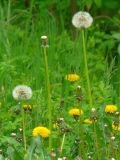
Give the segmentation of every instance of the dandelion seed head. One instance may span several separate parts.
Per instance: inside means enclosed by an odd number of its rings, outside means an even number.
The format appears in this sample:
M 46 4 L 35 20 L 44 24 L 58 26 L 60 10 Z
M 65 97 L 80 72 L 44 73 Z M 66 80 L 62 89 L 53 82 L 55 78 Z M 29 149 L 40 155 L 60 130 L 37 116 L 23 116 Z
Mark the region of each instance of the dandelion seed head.
M 72 23 L 74 27 L 81 29 L 82 28 L 86 28 L 90 27 L 93 22 L 93 19 L 91 15 L 87 12 L 83 11 L 78 11 L 80 12 L 75 13 L 72 19 Z
M 31 88 L 25 85 L 19 85 L 15 87 L 13 91 L 13 98 L 16 100 L 27 100 L 31 99 L 32 95 L 32 91 Z

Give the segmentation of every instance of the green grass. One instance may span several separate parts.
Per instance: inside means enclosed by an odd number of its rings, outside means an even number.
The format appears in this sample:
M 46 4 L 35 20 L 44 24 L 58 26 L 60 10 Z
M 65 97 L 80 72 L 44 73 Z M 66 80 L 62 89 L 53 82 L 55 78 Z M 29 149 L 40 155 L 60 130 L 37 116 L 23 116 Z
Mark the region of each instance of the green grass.
M 89 118 L 92 114 L 89 109 L 89 103 L 87 95 L 86 78 L 84 64 L 81 33 L 72 28 L 71 19 L 67 25 L 61 11 L 60 15 L 60 19 L 48 10 L 43 10 L 41 5 L 37 12 L 32 6 L 33 0 L 29 9 L 14 8 L 10 0 L 9 3 L 4 4 L 0 3 L 0 123 L 1 130 L 0 135 L 0 149 L 2 152 L 0 159 L 21 160 L 21 159 L 30 160 L 50 160 L 50 154 L 48 148 L 48 139 L 42 141 L 40 138 L 34 139 L 32 136 L 32 131 L 35 126 L 42 125 L 48 127 L 48 111 L 47 109 L 45 81 L 44 57 L 41 45 L 41 36 L 45 34 L 48 38 L 49 47 L 47 51 L 50 81 L 51 99 L 53 110 L 53 125 L 59 118 L 63 117 L 64 121 L 60 125 L 63 130 L 66 126 L 70 128 L 70 132 L 66 133 L 62 153 L 60 154 L 58 150 L 61 145 L 64 132 L 62 133 L 53 128 L 52 139 L 53 137 L 53 149 L 56 154 L 55 160 L 56 158 L 64 156 L 71 160 L 75 159 L 80 154 L 81 158 L 83 154 L 86 160 L 90 154 L 93 160 L 98 160 L 98 153 L 100 153 L 100 160 L 107 160 L 113 157 L 118 160 L 120 155 L 119 132 L 112 130 L 111 124 L 115 118 L 116 119 L 115 115 L 107 115 L 104 111 L 106 104 L 116 104 L 119 108 L 120 97 L 119 92 L 120 88 L 119 71 L 119 55 L 116 48 L 117 48 L 119 42 L 113 39 L 113 33 L 107 33 L 102 22 L 95 21 L 92 27 L 86 31 L 85 38 L 88 56 L 88 64 L 93 102 L 93 107 L 95 107 L 98 121 L 94 124 L 81 124 L 83 131 L 79 130 L 79 123 L 72 118 L 68 113 L 69 109 L 76 107 L 82 107 L 84 114 L 82 119 Z M 33 107 L 32 112 L 26 112 L 26 118 L 27 124 L 26 128 L 27 148 L 27 153 L 24 152 L 23 144 L 21 140 L 22 134 L 19 130 L 22 126 L 22 115 L 19 102 L 15 101 L 12 96 L 12 92 L 15 86 L 20 84 L 24 84 L 30 86 L 33 91 L 33 97 L 28 103 Z M 65 74 L 75 73 L 80 75 L 80 80 L 74 83 L 71 83 L 65 80 Z M 83 100 L 81 104 L 75 99 L 78 84 L 82 87 Z M 15 132 L 18 135 L 15 137 L 11 137 L 11 133 Z M 115 141 L 111 142 L 111 135 L 116 137 Z M 105 123 L 109 126 L 107 128 L 103 127 Z M 83 140 L 78 136 L 82 135 Z M 78 147 L 82 144 L 81 148 Z M 70 26 L 67 29 L 66 26 Z

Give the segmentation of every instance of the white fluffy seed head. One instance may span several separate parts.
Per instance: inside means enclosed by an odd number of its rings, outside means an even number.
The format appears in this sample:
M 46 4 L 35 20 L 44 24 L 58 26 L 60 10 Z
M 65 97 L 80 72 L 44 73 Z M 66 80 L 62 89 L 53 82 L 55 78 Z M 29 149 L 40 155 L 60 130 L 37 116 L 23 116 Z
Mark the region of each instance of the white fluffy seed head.
M 15 87 L 13 91 L 13 97 L 15 100 L 19 100 L 19 101 L 23 100 L 27 100 L 31 99 L 32 95 L 32 91 L 31 88 L 25 85 L 19 85 Z
M 93 19 L 91 15 L 87 12 L 83 11 L 78 11 L 80 12 L 75 13 L 72 19 L 72 22 L 73 26 L 79 29 L 83 28 L 87 28 L 90 27 L 93 22 Z

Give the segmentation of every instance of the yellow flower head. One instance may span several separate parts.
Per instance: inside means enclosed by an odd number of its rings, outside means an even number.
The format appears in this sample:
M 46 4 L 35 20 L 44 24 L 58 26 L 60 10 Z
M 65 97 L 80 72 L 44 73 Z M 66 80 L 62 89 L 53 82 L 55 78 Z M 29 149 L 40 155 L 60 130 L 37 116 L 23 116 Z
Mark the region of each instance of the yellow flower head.
M 120 123 L 116 125 L 117 124 L 112 123 L 112 129 L 118 131 L 120 131 Z
M 31 105 L 27 104 L 25 104 L 24 103 L 23 108 L 25 111 L 27 110 L 31 111 L 32 109 Z
M 117 107 L 114 105 L 106 105 L 105 110 L 106 113 L 113 113 L 117 111 Z
M 86 119 L 85 118 L 84 123 L 88 124 L 91 124 L 97 122 L 97 120 L 95 120 L 95 121 L 89 118 L 90 119 Z
M 33 129 L 33 136 L 35 137 L 40 136 L 44 138 L 45 138 L 49 137 L 50 133 L 50 130 L 45 127 L 41 126 L 39 126 Z
M 72 82 L 76 81 L 80 79 L 80 76 L 76 74 L 69 74 L 65 76 L 65 79 Z
M 83 110 L 82 109 L 74 108 L 70 110 L 69 109 L 69 114 L 73 116 L 76 116 L 83 115 Z

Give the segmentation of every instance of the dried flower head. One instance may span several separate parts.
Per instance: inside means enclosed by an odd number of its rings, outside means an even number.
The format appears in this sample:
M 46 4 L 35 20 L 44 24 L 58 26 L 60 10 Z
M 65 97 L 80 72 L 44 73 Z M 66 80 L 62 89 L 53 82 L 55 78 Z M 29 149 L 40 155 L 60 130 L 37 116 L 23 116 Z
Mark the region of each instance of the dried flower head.
M 117 109 L 116 105 L 106 105 L 105 110 L 106 113 L 114 113 L 118 110 Z
M 82 109 L 74 108 L 70 110 L 69 109 L 69 114 L 73 116 L 76 116 L 83 115 L 83 110 Z
M 16 100 L 27 100 L 31 99 L 32 95 L 32 91 L 31 88 L 25 85 L 19 85 L 15 87 L 13 91 L 13 98 Z
M 80 76 L 76 74 L 69 74 L 65 76 L 65 79 L 72 82 L 76 81 L 80 79 Z
M 75 13 L 72 19 L 72 23 L 74 26 L 75 27 L 79 29 L 83 28 L 87 28 L 90 27 L 93 21 L 93 19 L 91 15 L 87 12 L 83 11 L 78 11 L 80 12 Z
M 40 136 L 44 138 L 45 138 L 49 137 L 50 133 L 50 130 L 48 128 L 41 126 L 39 126 L 33 129 L 33 136 L 35 137 Z
M 47 36 L 41 36 L 42 46 L 43 47 L 48 47 L 48 40 Z
M 16 133 L 12 132 L 14 133 L 11 133 L 11 137 L 16 137 Z

